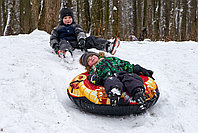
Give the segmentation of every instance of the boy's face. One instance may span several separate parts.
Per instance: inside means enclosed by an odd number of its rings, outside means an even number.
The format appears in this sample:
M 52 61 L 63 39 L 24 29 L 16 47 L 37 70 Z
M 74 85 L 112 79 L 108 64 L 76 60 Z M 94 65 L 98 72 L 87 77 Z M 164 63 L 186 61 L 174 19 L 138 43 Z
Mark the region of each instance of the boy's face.
M 97 63 L 99 59 L 98 56 L 94 55 L 90 56 L 89 56 L 87 60 L 89 66 L 92 66 Z
M 73 20 L 71 16 L 65 16 L 63 19 L 63 23 L 66 25 L 68 25 L 72 24 Z

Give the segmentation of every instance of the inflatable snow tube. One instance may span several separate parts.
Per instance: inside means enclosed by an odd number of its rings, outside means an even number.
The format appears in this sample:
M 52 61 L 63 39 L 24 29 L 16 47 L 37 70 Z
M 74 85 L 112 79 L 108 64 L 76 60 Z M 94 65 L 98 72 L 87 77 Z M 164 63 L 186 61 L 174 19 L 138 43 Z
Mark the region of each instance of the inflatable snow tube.
M 104 87 L 95 85 L 91 83 L 87 80 L 87 76 L 90 75 L 86 72 L 75 77 L 71 82 L 69 87 L 67 91 L 69 97 L 77 106 L 86 111 L 93 113 L 105 115 L 121 115 L 138 114 L 143 112 L 146 110 L 141 110 L 139 106 L 132 98 L 127 92 L 123 92 L 123 93 L 119 102 L 117 106 L 111 106 L 110 101 L 105 92 L 105 88 Z M 146 109 L 150 108 L 152 106 L 156 103 L 159 97 L 159 91 L 157 85 L 153 79 L 149 77 L 144 76 L 140 76 L 143 80 L 145 88 L 146 104 Z

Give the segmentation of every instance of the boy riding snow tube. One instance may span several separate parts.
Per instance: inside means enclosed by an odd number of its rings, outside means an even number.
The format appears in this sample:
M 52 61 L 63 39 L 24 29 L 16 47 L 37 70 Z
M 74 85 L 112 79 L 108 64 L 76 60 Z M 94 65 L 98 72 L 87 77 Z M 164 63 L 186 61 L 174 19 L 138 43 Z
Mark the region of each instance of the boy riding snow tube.
M 138 114 L 143 112 L 155 104 L 159 97 L 159 91 L 157 85 L 154 80 L 152 76 L 153 72 L 142 67 L 138 65 L 133 65 L 128 62 L 115 57 L 105 57 L 97 54 L 93 52 L 89 52 L 82 55 L 80 59 L 80 63 L 87 68 L 88 71 L 77 76 L 72 80 L 69 87 L 67 91 L 70 98 L 75 104 L 84 110 L 90 112 L 99 114 L 110 115 L 119 115 Z

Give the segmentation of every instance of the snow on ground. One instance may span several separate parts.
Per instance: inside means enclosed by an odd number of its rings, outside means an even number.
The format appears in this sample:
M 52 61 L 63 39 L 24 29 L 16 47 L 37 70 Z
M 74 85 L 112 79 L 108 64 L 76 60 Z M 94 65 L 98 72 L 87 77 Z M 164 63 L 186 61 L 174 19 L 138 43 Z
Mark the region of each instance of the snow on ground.
M 77 75 L 85 71 L 83 67 L 79 64 L 78 60 L 82 52 L 77 49 L 74 53 L 75 62 L 72 64 L 66 64 L 59 59 L 55 54 L 51 54 L 53 50 L 49 47 L 49 34 L 35 29 L 34 33 L 14 36 L 4 36 L 0 37 L 0 57 L 1 55 L 0 66 L 0 132 L 5 133 L 82 133 L 88 132 L 103 133 L 107 132 L 112 133 L 124 132 L 127 133 L 160 133 L 193 133 L 197 132 L 198 112 L 198 84 L 197 80 L 198 70 L 198 43 L 190 41 L 184 42 L 121 42 L 121 45 L 116 54 L 119 58 L 127 60 L 135 64 L 139 64 L 143 67 L 154 70 L 154 76 L 159 87 L 161 95 L 158 102 L 144 114 L 136 116 L 132 115 L 126 116 L 103 116 L 87 113 L 78 109 L 76 105 L 68 98 L 66 91 L 70 81 Z

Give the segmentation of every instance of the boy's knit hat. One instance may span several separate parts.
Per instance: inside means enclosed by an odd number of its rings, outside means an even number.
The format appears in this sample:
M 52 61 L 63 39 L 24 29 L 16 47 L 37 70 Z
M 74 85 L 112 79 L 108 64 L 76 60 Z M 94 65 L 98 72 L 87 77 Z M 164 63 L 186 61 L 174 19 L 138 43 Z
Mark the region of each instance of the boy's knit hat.
M 90 56 L 95 55 L 99 57 L 99 55 L 97 53 L 93 52 L 85 52 L 80 58 L 79 60 L 80 64 L 86 67 L 88 67 L 88 62 L 87 61 Z
M 67 8 L 62 8 L 60 12 L 60 19 L 62 19 L 66 16 L 71 16 L 73 19 L 74 14 L 73 16 L 73 12 L 70 8 L 66 7 Z

